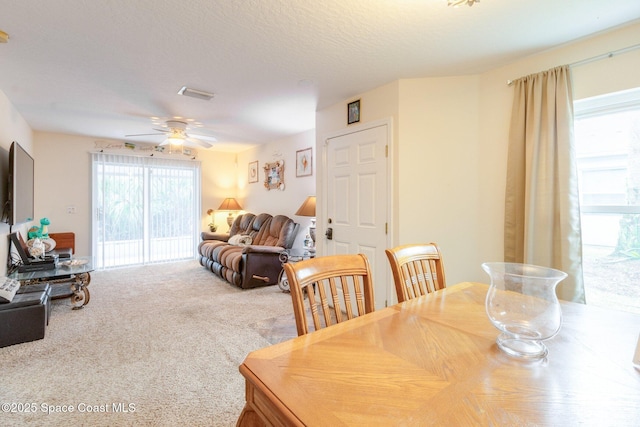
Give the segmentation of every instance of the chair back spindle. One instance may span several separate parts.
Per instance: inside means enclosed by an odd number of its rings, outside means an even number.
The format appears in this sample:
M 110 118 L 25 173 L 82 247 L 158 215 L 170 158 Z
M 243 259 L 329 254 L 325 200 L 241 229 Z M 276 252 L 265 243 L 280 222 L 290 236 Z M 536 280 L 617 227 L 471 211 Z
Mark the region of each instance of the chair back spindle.
M 385 250 L 393 275 L 397 298 L 401 302 L 445 288 L 446 284 L 442 256 L 438 245 L 434 243 L 427 244 L 414 244 L 404 245 Z
M 336 255 L 314 258 L 293 263 L 286 263 L 284 267 L 290 287 L 291 294 L 298 336 L 366 314 L 374 311 L 374 300 L 370 266 L 366 256 L 362 254 L 355 255 Z M 309 329 L 312 323 L 314 329 Z

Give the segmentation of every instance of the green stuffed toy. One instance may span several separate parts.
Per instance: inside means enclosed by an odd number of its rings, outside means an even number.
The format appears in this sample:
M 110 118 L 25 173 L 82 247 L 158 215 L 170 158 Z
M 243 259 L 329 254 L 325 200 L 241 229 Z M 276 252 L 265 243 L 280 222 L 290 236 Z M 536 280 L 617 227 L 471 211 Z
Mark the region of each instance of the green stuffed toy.
M 51 224 L 48 218 L 45 217 L 40 220 L 40 227 L 34 226 L 29 229 L 28 234 L 28 239 L 38 238 L 43 239 L 48 239 L 48 226 Z

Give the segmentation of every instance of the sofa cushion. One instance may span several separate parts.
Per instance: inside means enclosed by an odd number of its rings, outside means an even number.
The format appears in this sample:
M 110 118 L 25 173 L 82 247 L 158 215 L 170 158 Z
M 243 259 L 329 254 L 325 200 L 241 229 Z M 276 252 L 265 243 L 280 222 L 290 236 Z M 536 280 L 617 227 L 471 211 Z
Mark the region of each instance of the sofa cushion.
M 238 234 L 243 234 L 250 235 L 252 230 L 253 222 L 256 216 L 255 214 L 249 213 L 245 213 L 237 216 L 232 225 L 230 229 L 229 234 L 231 236 Z
M 293 233 L 295 228 L 293 220 L 283 215 L 277 215 L 269 219 L 270 223 L 261 228 L 260 232 L 254 240 L 254 245 L 275 246 L 286 248 L 291 234 Z
M 228 243 L 224 241 L 216 240 L 204 240 L 199 243 L 198 250 L 201 255 L 211 259 L 213 259 L 213 253 L 216 248 L 219 247 L 228 245 Z
M 221 249 L 218 255 L 219 257 L 219 262 L 221 265 L 234 271 L 240 271 L 240 263 L 242 260 L 242 253 L 243 249 L 242 247 L 232 246 L 231 245 Z
M 265 213 L 261 213 L 255 217 L 252 227 L 251 233 L 249 233 L 253 239 L 253 244 L 261 245 L 259 236 L 264 228 L 269 226 L 269 224 L 272 218 L 272 215 Z
M 228 241 L 230 235 L 228 233 L 224 233 L 207 231 L 202 231 L 201 234 L 201 240 L 216 240 L 224 242 Z

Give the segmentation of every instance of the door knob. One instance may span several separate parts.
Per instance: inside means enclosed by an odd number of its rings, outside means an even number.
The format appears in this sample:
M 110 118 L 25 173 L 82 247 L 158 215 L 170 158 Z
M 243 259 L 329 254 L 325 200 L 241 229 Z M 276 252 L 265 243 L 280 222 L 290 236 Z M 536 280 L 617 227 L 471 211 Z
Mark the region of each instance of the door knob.
M 332 228 L 327 228 L 325 235 L 328 240 L 332 240 L 333 230 Z

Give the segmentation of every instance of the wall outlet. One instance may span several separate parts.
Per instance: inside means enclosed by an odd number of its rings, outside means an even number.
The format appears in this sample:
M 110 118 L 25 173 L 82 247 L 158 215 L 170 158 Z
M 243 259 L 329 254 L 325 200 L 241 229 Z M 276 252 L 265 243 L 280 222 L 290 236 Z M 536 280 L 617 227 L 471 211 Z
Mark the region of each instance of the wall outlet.
M 72 205 L 71 206 L 67 206 L 67 214 L 76 214 L 76 206 Z

